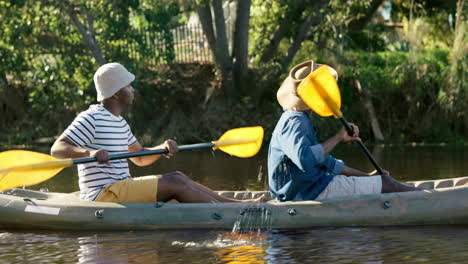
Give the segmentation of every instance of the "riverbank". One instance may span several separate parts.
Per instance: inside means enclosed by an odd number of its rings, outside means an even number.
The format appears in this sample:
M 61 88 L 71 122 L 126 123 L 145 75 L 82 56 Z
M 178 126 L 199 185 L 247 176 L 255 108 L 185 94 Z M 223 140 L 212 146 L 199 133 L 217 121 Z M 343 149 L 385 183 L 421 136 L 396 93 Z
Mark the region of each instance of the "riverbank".
M 468 141 L 468 118 L 465 112 L 466 104 L 462 99 L 466 91 L 460 91 L 458 101 L 449 102 L 447 96 L 444 97 L 445 83 L 444 72 L 448 70 L 447 52 L 439 50 L 431 53 L 415 64 L 409 64 L 409 55 L 403 52 L 353 53 L 349 55 L 359 65 L 351 69 L 341 66 L 337 67 L 340 73 L 339 84 L 342 95 L 342 110 L 348 120 L 360 125 L 361 137 L 369 144 L 433 144 L 466 145 Z M 138 139 L 144 144 L 156 144 L 169 137 L 185 144 L 215 140 L 225 131 L 236 127 L 262 125 L 265 129 L 265 142 L 268 142 L 274 127 L 282 111 L 276 100 L 276 91 L 287 73 L 280 75 L 266 74 L 264 69 L 256 68 L 252 69 L 251 93 L 242 94 L 235 98 L 224 96 L 213 64 L 173 64 L 137 71 L 137 79 L 134 83 L 137 93 L 135 104 L 124 115 Z M 46 97 L 49 92 L 31 102 L 30 96 L 16 102 L 18 108 L 25 110 L 12 114 L 5 111 L 3 119 L 4 123 L 0 129 L 0 146 L 7 146 L 41 144 L 50 144 L 71 122 L 78 112 L 86 110 L 89 104 L 95 103 L 95 91 L 90 82 L 85 90 L 77 90 L 76 94 Z M 375 116 L 383 135 L 383 140 L 376 140 L 367 109 L 363 106 L 362 97 L 356 89 L 354 81 L 358 72 L 363 89 L 368 90 L 370 100 L 375 110 Z M 312 119 L 319 129 L 319 138 L 324 139 L 336 133 L 340 125 L 333 117 L 325 118 L 314 115 Z M 260 94 L 252 92 L 260 88 L 264 91 Z M 31 88 L 22 87 L 24 94 Z

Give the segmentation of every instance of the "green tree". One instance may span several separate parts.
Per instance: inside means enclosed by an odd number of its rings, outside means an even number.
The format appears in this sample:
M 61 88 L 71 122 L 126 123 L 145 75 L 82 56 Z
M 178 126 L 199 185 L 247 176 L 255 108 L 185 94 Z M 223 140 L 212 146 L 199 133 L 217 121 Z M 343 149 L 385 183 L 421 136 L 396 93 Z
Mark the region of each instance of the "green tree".
M 167 5 L 155 0 L 139 1 L 135 0 L 123 1 L 77 1 L 25 0 L 23 1 L 0 1 L 0 33 L 1 37 L 0 42 L 0 114 L 3 120 L 12 124 L 1 128 L 0 140 L 5 141 L 8 135 L 28 134 L 28 140 L 39 135 L 45 135 L 63 130 L 63 119 L 70 119 L 77 111 L 81 111 L 87 105 L 95 101 L 95 94 L 92 81 L 93 74 L 98 65 L 110 61 L 120 61 L 133 70 L 139 67 L 147 67 L 144 59 L 148 53 L 148 45 L 145 39 L 147 30 L 159 32 L 171 42 L 172 38 L 170 29 L 178 25 L 178 20 L 173 19 L 180 13 L 176 5 L 172 4 Z M 174 49 L 164 49 L 153 55 L 162 57 L 169 61 L 174 58 Z M 31 109 L 27 114 L 25 109 Z

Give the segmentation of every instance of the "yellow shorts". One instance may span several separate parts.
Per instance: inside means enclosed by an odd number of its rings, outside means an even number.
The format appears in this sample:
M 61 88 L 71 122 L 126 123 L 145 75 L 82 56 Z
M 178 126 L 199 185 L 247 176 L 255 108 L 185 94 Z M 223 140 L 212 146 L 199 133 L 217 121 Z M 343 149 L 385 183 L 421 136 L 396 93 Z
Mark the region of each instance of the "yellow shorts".
M 116 183 L 105 186 L 95 201 L 102 202 L 129 203 L 142 203 L 149 202 L 153 203 L 156 202 L 157 198 L 158 181 L 161 177 L 161 175 L 152 175 L 117 181 Z

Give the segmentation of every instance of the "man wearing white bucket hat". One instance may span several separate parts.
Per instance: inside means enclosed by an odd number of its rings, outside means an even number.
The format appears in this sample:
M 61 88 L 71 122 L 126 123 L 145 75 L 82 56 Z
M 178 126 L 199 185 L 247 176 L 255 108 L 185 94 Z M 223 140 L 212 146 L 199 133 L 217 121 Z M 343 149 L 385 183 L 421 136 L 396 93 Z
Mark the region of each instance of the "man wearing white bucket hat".
M 130 152 L 136 152 L 144 150 L 132 133 L 128 124 L 121 114 L 125 108 L 133 103 L 135 90 L 130 84 L 135 80 L 135 76 L 119 63 L 109 63 L 99 67 L 94 76 L 94 82 L 97 93 L 97 100 L 100 104 L 91 105 L 89 109 L 79 114 L 72 123 L 55 142 L 51 149 L 51 155 L 60 158 L 74 158 L 95 157 L 97 162 L 78 164 L 80 194 L 80 198 L 84 200 L 125 203 L 166 201 L 174 199 L 180 202 L 257 202 L 262 201 L 264 197 L 248 200 L 239 200 L 227 198 L 219 195 L 208 188 L 192 181 L 181 172 L 173 172 L 161 175 L 132 178 L 129 172 L 127 159 L 109 161 L 109 153 L 116 154 Z M 129 158 L 132 162 L 139 166 L 144 166 L 154 163 L 163 155 L 152 155 Z M 159 149 L 166 148 L 169 152 L 164 156 L 171 157 L 178 149 L 177 143 L 172 140 L 166 140 L 163 144 L 149 149 Z
M 345 165 L 343 161 L 334 158 L 330 153 L 338 143 L 360 140 L 358 126 L 351 124 L 354 132 L 354 136 L 349 136 L 344 127 L 334 136 L 320 144 L 317 139 L 315 129 L 310 117 L 312 111 L 298 95 L 297 90 L 299 83 L 311 73 L 322 66 L 311 61 L 307 61 L 294 67 L 277 92 L 277 99 L 284 111 L 275 128 L 270 142 L 268 158 L 269 187 L 272 194 L 276 196 L 278 201 L 305 200 L 321 200 L 356 194 L 365 194 L 387 192 L 398 192 L 418 190 L 419 189 L 399 183 L 389 176 L 387 170 L 385 175 L 379 175 L 375 172 L 366 173 Z M 327 66 L 331 73 L 337 78 L 337 72 L 332 68 Z

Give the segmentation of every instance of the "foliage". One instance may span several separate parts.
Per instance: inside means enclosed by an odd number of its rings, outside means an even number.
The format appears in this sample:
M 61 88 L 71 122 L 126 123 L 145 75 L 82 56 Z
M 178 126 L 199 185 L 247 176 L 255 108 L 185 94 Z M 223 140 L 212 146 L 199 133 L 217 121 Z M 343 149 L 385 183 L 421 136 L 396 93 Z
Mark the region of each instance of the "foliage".
M 258 62 L 260 59 L 261 52 L 269 44 L 271 35 L 273 35 L 275 31 L 280 24 L 285 22 L 286 14 L 292 5 L 289 5 L 295 0 L 287 1 L 263 0 L 253 0 L 252 3 L 250 37 L 249 53 L 251 57 L 251 60 Z
M 448 49 L 427 49 L 418 53 L 414 62 L 409 58 L 413 56 L 408 52 L 397 52 L 389 51 L 374 53 L 359 51 L 349 51 L 344 55 L 355 64 L 354 68 L 338 64 L 339 72 L 339 85 L 341 89 L 343 98 L 343 111 L 349 119 L 355 120 L 359 123 L 364 138 L 371 138 L 370 124 L 363 121 L 368 119 L 351 79 L 357 74 L 364 89 L 369 89 L 386 141 L 407 142 L 413 142 L 455 141 L 466 138 L 466 130 L 467 116 L 463 113 L 455 114 L 446 111 L 447 102 L 440 99 L 440 94 L 445 92 L 447 84 L 446 74 L 450 68 Z M 330 54 L 326 52 L 317 52 L 317 61 L 321 62 L 326 61 Z M 325 125 L 324 130 L 329 133 L 333 132 L 333 128 Z M 467 106 L 466 101 L 462 103 L 465 110 Z M 309 43 L 309 49 L 316 48 Z M 297 60 L 307 60 L 305 56 Z M 307 54 L 307 48 L 303 51 Z
M 207 90 L 216 91 L 220 84 L 214 72 L 213 65 L 148 65 L 144 59 L 153 49 L 144 40 L 148 33 L 158 33 L 168 44 L 173 43 L 170 29 L 180 25 L 183 19 L 180 13 L 192 11 L 192 6 L 180 7 L 181 1 L 137 0 L 113 1 L 108 0 L 86 1 L 61 1 L 43 0 L 0 1 L 0 102 L 2 122 L 10 125 L 0 127 L 0 142 L 13 144 L 31 142 L 39 137 L 55 136 L 67 126 L 76 114 L 95 101 L 95 93 L 92 81 L 93 73 L 98 66 L 82 36 L 70 19 L 67 3 L 72 3 L 75 12 L 87 31 L 93 35 L 106 60 L 122 62 L 137 75 L 136 87 L 139 101 L 127 115 L 135 134 L 145 143 L 155 144 L 166 138 L 175 138 L 184 144 L 214 139 L 224 131 L 234 127 L 248 125 L 261 125 L 266 127 L 266 143 L 282 110 L 276 102 L 276 91 L 287 73 L 280 63 L 286 57 L 300 27 L 311 10 L 312 0 L 252 0 L 249 47 L 251 63 L 247 78 L 248 92 L 236 99 L 216 97 L 206 103 Z M 371 130 L 367 118 L 350 78 L 358 74 L 364 89 L 369 89 L 385 138 L 390 141 L 466 141 L 468 118 L 465 110 L 468 104 L 466 82 L 467 63 L 466 16 L 455 26 L 456 14 L 452 7 L 433 10 L 436 1 L 392 1 L 392 21 L 403 23 L 402 29 L 385 26 L 377 13 L 372 22 L 360 30 L 349 32 L 348 27 L 352 21 L 363 16 L 372 0 L 350 1 L 322 0 L 328 4 L 318 12 L 323 18 L 318 24 L 313 26 L 291 64 L 295 64 L 311 59 L 334 66 L 340 73 L 339 83 L 343 96 L 343 111 L 349 119 L 360 124 L 363 138 L 370 138 Z M 280 25 L 288 25 L 270 62 L 261 62 L 260 57 Z M 325 118 L 314 117 L 323 138 L 338 130 L 338 123 Z M 174 50 L 172 45 L 154 54 L 170 62 L 174 59 Z M 128 54 L 130 44 L 137 52 Z M 466 6 L 458 11 L 466 15 Z
M 448 113 L 453 115 L 460 120 L 466 120 L 466 110 L 468 99 L 468 86 L 466 77 L 468 70 L 468 24 L 467 17 L 468 7 L 463 0 L 459 0 L 457 7 L 456 22 L 454 36 L 453 47 L 451 50 L 449 58 L 450 62 L 450 69 L 447 74 L 447 78 L 446 93 L 439 97 L 445 101 L 446 101 L 446 109 Z M 463 125 L 468 126 L 466 121 Z
M 3 120 L 12 122 L 14 125 L 1 128 L 0 141 L 6 141 L 6 135 L 26 131 L 34 137 L 59 133 L 65 128 L 64 119 L 69 121 L 73 116 L 95 100 L 92 78 L 97 65 L 83 41 L 83 37 L 70 20 L 68 8 L 74 9 L 89 32 L 93 33 L 98 45 L 103 50 L 107 61 L 119 61 L 133 71 L 147 65 L 138 64 L 136 60 L 145 56 L 148 48 L 143 40 L 147 30 L 159 32 L 171 43 L 170 28 L 178 25 L 177 15 L 179 11 L 176 4 L 167 4 L 154 0 L 142 1 L 131 0 L 125 1 L 73 1 L 73 8 L 67 2 L 24 0 L 26 1 L 0 1 L 0 18 L 3 22 L 0 26 L 0 54 L 0 79 L 5 79 L 6 83 L 0 87 L 4 100 L 0 100 L 0 112 Z M 169 48 L 159 54 L 169 60 L 174 59 L 174 51 Z M 129 54 L 124 45 L 133 45 L 137 47 L 137 54 Z M 8 105 L 9 100 L 15 100 L 15 105 Z M 37 125 L 39 119 L 47 124 Z M 24 110 L 21 114 L 16 108 Z M 27 116 L 25 109 L 30 110 Z

